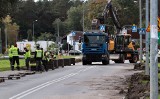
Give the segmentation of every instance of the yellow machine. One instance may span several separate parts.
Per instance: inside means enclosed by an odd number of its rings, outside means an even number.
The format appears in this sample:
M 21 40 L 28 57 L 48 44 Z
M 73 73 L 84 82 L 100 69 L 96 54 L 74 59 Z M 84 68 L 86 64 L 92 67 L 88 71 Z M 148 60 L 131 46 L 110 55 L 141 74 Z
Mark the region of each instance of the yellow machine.
M 115 37 L 110 39 L 109 41 L 109 45 L 110 59 L 114 61 L 116 62 L 114 63 L 124 63 L 125 60 L 129 60 L 131 64 L 132 63 L 136 63 L 137 62 L 139 58 L 138 51 L 135 50 L 135 43 L 136 42 L 132 41 L 131 36 L 130 34 L 117 34 Z
M 97 18 L 92 20 L 92 29 L 96 29 L 100 27 L 102 25 L 106 26 L 105 27 L 105 28 L 104 32 L 108 34 L 109 38 L 108 43 L 109 41 L 108 45 L 108 49 L 110 56 L 110 60 L 111 60 L 115 61 L 115 63 L 124 63 L 125 60 L 129 60 L 131 64 L 132 63 L 136 63 L 138 61 L 139 57 L 138 51 L 135 50 L 135 43 L 136 42 L 132 41 L 131 36 L 130 34 L 127 34 L 127 31 L 125 28 L 124 30 L 126 30 L 126 32 L 123 32 L 123 28 L 122 27 L 119 21 L 117 16 L 118 16 L 116 12 L 115 14 L 115 9 L 113 7 L 111 3 L 111 0 L 108 0 L 106 5 L 104 9 L 101 17 Z M 107 18 L 109 18 L 109 15 L 113 21 L 114 25 L 114 26 L 111 27 L 116 27 L 116 33 L 110 33 L 109 29 L 108 28 L 110 25 L 107 24 Z

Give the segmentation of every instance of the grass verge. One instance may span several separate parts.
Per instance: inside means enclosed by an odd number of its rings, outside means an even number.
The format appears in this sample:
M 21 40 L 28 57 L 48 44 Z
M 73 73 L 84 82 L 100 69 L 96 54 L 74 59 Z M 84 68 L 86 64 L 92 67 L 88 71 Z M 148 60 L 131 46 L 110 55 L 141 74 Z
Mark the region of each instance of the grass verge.
M 0 71 L 5 71 L 10 70 L 10 64 L 9 59 L 7 60 L 0 60 Z M 61 59 L 64 58 L 73 58 L 77 56 L 56 56 L 58 60 L 60 57 Z M 20 67 L 24 67 L 25 65 L 25 59 L 20 59 Z M 16 68 L 16 65 L 15 66 Z
M 10 64 L 9 60 L 0 60 L 0 71 L 5 71 L 10 70 Z M 26 66 L 25 65 L 25 60 L 24 59 L 20 59 L 20 67 Z M 16 64 L 15 66 L 17 66 Z

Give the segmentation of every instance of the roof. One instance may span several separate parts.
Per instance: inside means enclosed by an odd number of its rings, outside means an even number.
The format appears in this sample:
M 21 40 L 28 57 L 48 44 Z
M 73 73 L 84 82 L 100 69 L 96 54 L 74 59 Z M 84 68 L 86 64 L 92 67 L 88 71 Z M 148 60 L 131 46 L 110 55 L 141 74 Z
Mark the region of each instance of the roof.
M 75 33 L 74 39 L 77 40 L 79 40 L 79 36 L 83 36 L 83 31 L 74 31 Z M 68 35 L 72 33 L 70 32 L 68 33 L 62 37 L 62 40 L 66 40 Z

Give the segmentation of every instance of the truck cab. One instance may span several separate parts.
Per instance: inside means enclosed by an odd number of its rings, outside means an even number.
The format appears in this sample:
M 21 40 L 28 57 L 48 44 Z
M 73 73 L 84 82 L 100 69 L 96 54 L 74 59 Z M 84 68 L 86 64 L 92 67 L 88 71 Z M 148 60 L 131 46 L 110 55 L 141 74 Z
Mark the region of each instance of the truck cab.
M 86 32 L 83 34 L 82 41 L 82 52 L 83 56 L 82 59 L 82 63 L 83 65 L 92 64 L 92 62 L 103 62 L 101 63 L 105 65 L 109 64 L 109 59 L 108 44 L 108 35 L 106 33 L 99 31 L 94 31 L 90 32 Z

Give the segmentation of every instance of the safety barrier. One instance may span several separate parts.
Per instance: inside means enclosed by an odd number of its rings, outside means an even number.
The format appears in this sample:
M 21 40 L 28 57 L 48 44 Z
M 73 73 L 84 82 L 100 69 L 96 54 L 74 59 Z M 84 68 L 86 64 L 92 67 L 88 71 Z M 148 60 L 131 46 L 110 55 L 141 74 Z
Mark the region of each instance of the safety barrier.
M 69 57 L 68 59 L 64 59 L 64 66 L 71 66 L 71 59 Z
M 64 67 L 64 59 L 58 59 L 58 67 L 61 67 L 59 66 Z

